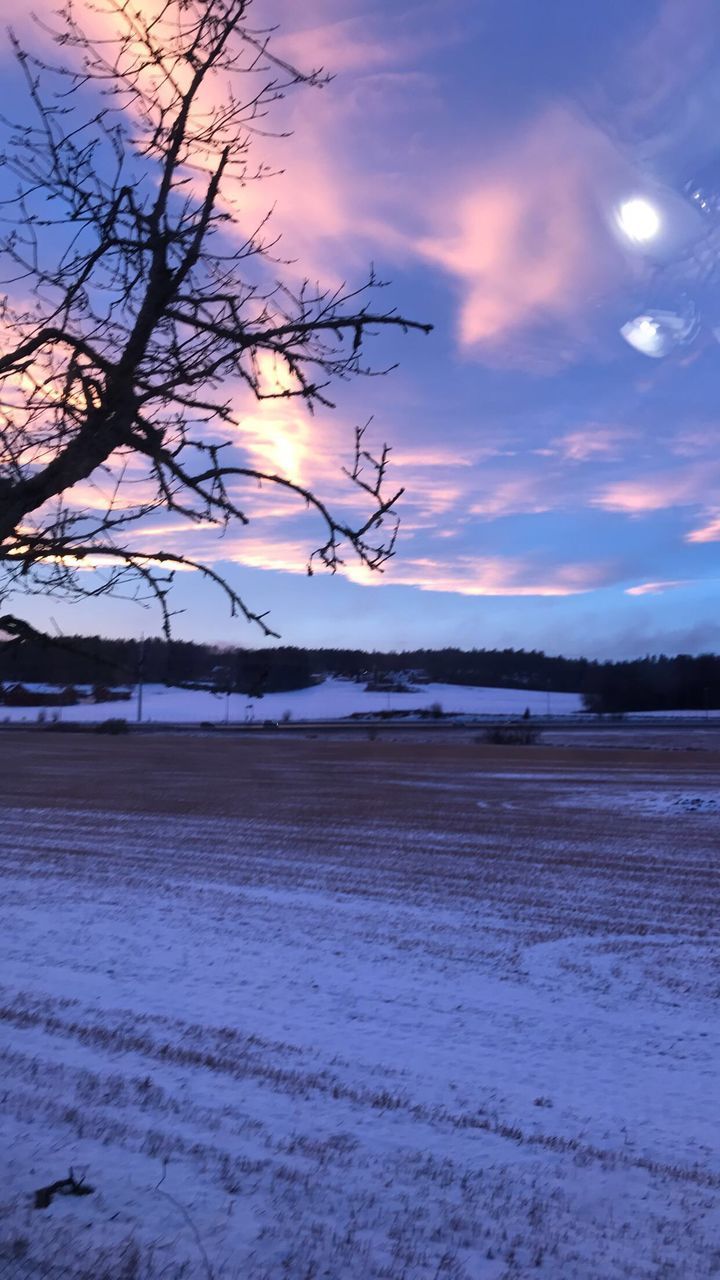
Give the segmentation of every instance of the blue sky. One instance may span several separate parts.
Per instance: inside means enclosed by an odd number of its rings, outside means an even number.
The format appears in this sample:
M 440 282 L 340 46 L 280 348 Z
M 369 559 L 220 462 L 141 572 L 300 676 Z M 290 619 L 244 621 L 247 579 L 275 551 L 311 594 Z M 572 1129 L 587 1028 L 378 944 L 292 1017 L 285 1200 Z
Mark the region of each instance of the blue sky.
M 138 550 L 157 544 L 203 555 L 230 578 L 254 608 L 268 608 L 284 642 L 388 648 L 441 645 L 505 645 L 602 656 L 717 649 L 720 562 L 720 297 L 714 272 L 720 224 L 691 194 L 720 192 L 720 17 L 714 0 L 577 0 L 394 1 L 348 0 L 255 0 L 256 25 L 279 22 L 278 50 L 303 65 L 324 65 L 337 74 L 327 89 L 293 96 L 278 123 L 292 127 L 294 137 L 262 144 L 285 173 L 248 196 L 248 217 L 270 203 L 288 255 L 315 278 L 359 281 L 371 259 L 392 283 L 388 296 L 403 312 L 436 325 L 432 337 L 388 335 L 376 341 L 373 356 L 401 363 L 390 376 L 339 387 L 336 411 L 309 419 L 300 407 L 245 407 L 241 447 L 343 502 L 342 476 L 355 424 L 373 416 L 371 435 L 393 444 L 393 476 L 407 488 L 398 553 L 380 579 L 348 566 L 346 576 L 308 578 L 303 571 L 315 530 L 307 516 L 266 494 L 250 497 L 251 526 L 222 539 L 166 525 L 133 535 Z M 260 637 L 227 617 L 223 600 L 185 573 L 176 587 L 176 632 L 180 637 L 254 644 Z M 156 630 L 157 620 L 120 600 L 69 606 L 35 600 L 24 611 L 38 623 L 54 616 L 63 629 L 129 634 Z M 643 315 L 675 326 L 662 358 L 651 358 L 625 341 L 621 329 Z M 635 243 L 618 227 L 618 211 L 631 199 L 643 199 L 658 214 L 658 231 L 648 242 Z

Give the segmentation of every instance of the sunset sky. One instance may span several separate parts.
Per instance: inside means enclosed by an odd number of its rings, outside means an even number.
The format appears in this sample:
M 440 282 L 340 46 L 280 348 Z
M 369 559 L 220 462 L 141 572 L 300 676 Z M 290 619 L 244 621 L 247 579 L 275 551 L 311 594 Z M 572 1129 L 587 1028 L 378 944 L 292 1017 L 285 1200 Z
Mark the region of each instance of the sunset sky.
M 405 486 L 398 553 L 382 576 L 367 577 L 348 561 L 346 576 L 307 578 L 304 567 L 316 533 L 311 517 L 267 493 L 250 499 L 250 529 L 218 536 L 164 525 L 132 535 L 138 550 L 157 544 L 206 556 L 257 609 L 268 609 L 284 643 L 359 647 L 510 646 L 603 657 L 718 648 L 720 579 L 720 372 L 719 211 L 711 206 L 720 186 L 720 14 L 715 0 L 400 0 L 255 0 L 254 25 L 280 24 L 275 50 L 304 67 L 324 66 L 336 76 L 325 89 L 298 91 L 281 107 L 276 123 L 294 136 L 257 143 L 285 173 L 248 193 L 249 216 L 273 205 L 291 275 L 360 283 L 370 261 L 391 284 L 383 301 L 435 326 L 433 335 L 388 333 L 368 349 L 378 363 L 399 361 L 390 376 L 337 387 L 337 410 L 310 417 L 294 402 L 247 405 L 241 444 L 249 456 L 342 500 L 353 426 L 373 416 L 369 439 L 393 444 L 393 480 Z M 175 598 L 178 637 L 260 644 L 260 635 L 228 617 L 223 597 L 180 573 Z M 63 629 L 130 635 L 157 631 L 157 619 L 120 600 L 71 606 L 30 601 L 22 612 L 38 623 L 52 615 Z M 645 333 L 673 335 L 655 359 L 625 340 L 645 315 Z M 658 217 L 650 235 L 621 217 L 633 199 Z

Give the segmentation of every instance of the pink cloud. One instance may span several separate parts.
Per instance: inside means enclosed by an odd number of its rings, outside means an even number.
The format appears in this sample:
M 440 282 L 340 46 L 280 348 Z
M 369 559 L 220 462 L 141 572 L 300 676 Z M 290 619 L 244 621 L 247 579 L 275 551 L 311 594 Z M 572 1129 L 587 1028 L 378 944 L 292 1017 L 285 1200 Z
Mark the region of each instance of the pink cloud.
M 716 514 L 704 525 L 691 531 L 686 535 L 685 540 L 690 543 L 705 543 L 709 542 L 720 541 L 720 514 Z
M 110 553 L 95 552 L 85 555 L 76 555 L 69 553 L 61 555 L 45 555 L 38 557 L 36 564 L 62 566 L 75 572 L 91 572 L 127 568 L 128 562 L 126 557 Z M 152 554 L 135 548 L 129 548 L 128 554 L 135 557 L 136 561 L 141 562 L 143 567 L 149 569 L 160 569 L 167 573 L 194 572 L 194 566 L 169 558 L 155 559 Z M 172 554 L 182 556 L 182 552 L 176 549 Z
M 686 428 L 677 433 L 670 446 L 671 450 L 675 455 L 688 458 L 702 456 L 709 453 L 716 454 L 720 445 L 720 427 L 716 425 L 707 425 L 709 426 Z
M 432 444 L 423 449 L 407 448 L 401 445 L 393 450 L 393 460 L 396 465 L 404 467 L 435 468 L 440 467 L 473 467 L 478 460 L 475 451 L 464 446 L 443 448 Z M 482 456 L 487 456 L 497 451 L 493 450 Z
M 484 496 L 472 502 L 469 508 L 470 514 L 492 518 L 522 513 L 543 513 L 556 507 L 561 499 L 556 488 L 548 485 L 548 476 L 534 471 L 506 479 L 492 480 L 487 492 Z
M 592 295 L 608 288 L 623 262 L 597 213 L 595 202 L 599 172 L 620 174 L 625 166 L 601 132 L 563 108 L 555 107 L 513 140 L 502 155 L 467 168 L 434 211 L 435 231 L 418 241 L 417 252 L 441 266 L 458 282 L 461 292 L 459 335 L 462 345 L 470 349 L 497 345 L 532 324 L 561 321 L 571 342 L 589 333 L 588 302 Z
M 617 460 L 622 454 L 622 445 L 629 440 L 634 438 L 636 434 L 625 429 L 591 424 L 580 429 L 552 439 L 550 452 L 556 452 L 569 461 L 580 462 L 595 460 Z
M 472 467 L 462 465 L 425 467 L 420 464 L 401 466 L 398 473 L 407 491 L 402 501 L 404 532 L 425 527 L 454 529 L 478 520 L 490 521 L 520 514 L 531 515 L 581 506 L 585 503 L 585 490 L 579 485 L 576 472 L 557 463 L 541 464 L 535 459 L 506 461 L 504 455 Z
M 300 540 L 280 537 L 270 540 L 240 535 L 230 546 L 222 545 L 218 558 L 251 567 L 301 574 L 306 574 L 308 561 L 312 546 Z
M 256 400 L 251 395 L 243 397 L 246 407 L 239 407 L 237 436 L 252 457 L 254 465 L 260 470 L 285 477 L 294 483 L 307 484 L 310 479 L 309 470 L 312 461 L 316 474 L 318 460 L 324 457 L 323 450 L 318 450 L 313 421 L 301 399 L 283 397 L 289 395 L 297 384 L 285 364 L 268 353 L 261 352 L 257 360 L 261 389 L 264 395 L 277 398 Z
M 441 555 L 414 550 L 414 539 L 411 533 L 402 555 L 388 563 L 381 574 L 372 572 L 355 559 L 350 550 L 340 571 L 349 581 L 362 586 L 405 586 L 432 592 L 447 592 L 465 596 L 564 597 L 589 591 L 607 582 L 608 571 L 606 565 L 581 562 L 545 565 L 524 557 L 499 555 L 486 556 L 448 550 L 448 539 L 443 537 L 443 551 Z M 210 563 L 227 562 L 254 568 L 267 569 L 295 574 L 306 574 L 309 555 L 315 545 L 316 522 L 309 515 L 306 535 L 297 535 L 297 525 L 290 526 L 280 518 L 259 536 L 251 528 L 231 533 L 221 538 L 192 525 L 158 525 L 151 530 L 138 530 L 139 547 L 151 553 L 161 544 L 163 533 L 172 531 L 174 551 Z M 451 538 L 454 530 L 444 530 Z
M 451 146 L 445 155 L 434 153 L 430 180 L 427 154 L 404 143 L 418 128 L 402 121 L 411 101 L 420 120 L 435 91 L 432 82 L 406 67 L 422 46 L 422 38 L 387 28 L 381 41 L 353 18 L 282 36 L 289 56 L 315 51 L 321 60 L 354 73 L 335 82 L 327 92 L 294 96 L 287 118 L 294 137 L 277 144 L 283 170 L 276 180 L 243 190 L 244 215 L 257 221 L 267 209 L 268 197 L 279 201 L 275 221 L 300 265 L 327 280 L 340 280 L 345 269 L 359 269 L 379 250 L 400 262 L 420 261 L 443 269 L 458 286 L 460 301 L 458 337 L 465 350 L 495 361 L 505 345 L 504 359 L 539 367 L 573 361 L 579 344 L 591 341 L 594 318 L 588 301 L 610 289 L 629 268 L 598 206 L 598 193 L 605 185 L 620 190 L 629 179 L 630 167 L 601 130 L 563 106 L 555 106 L 519 130 L 500 153 L 478 155 L 474 141 L 468 140 L 464 156 Z M 533 350 L 518 340 L 534 327 L 553 326 L 553 352 Z M 378 78 L 375 69 L 382 64 L 393 68 Z M 372 146 L 365 135 L 370 118 L 373 125 Z
M 157 550 L 162 542 L 162 538 L 169 535 L 194 533 L 198 531 L 208 531 L 217 532 L 217 525 L 207 520 L 201 520 L 197 522 L 191 522 L 187 520 L 175 520 L 170 517 L 166 520 L 160 520 L 156 523 L 144 523 L 140 526 L 127 529 L 124 534 L 125 539 L 143 539 L 147 537 Z
M 304 4 L 300 13 L 296 5 L 286 10 L 279 33 L 274 39 L 272 47 L 280 55 L 304 71 L 321 68 L 335 76 L 354 71 L 367 75 L 397 63 L 398 56 L 413 57 L 417 50 L 417 41 L 405 37 L 404 46 L 384 40 L 368 19 L 350 16 L 323 22 L 318 6 Z M 303 25 L 292 29 L 299 16 Z
M 605 568 L 597 564 L 568 564 L 540 569 L 527 560 L 511 557 L 485 557 L 469 555 L 444 556 L 442 560 L 431 557 L 403 557 L 399 563 L 393 562 L 384 577 L 378 580 L 361 566 L 349 565 L 345 575 L 355 582 L 365 585 L 397 585 L 411 586 L 424 591 L 447 592 L 467 596 L 548 597 L 563 597 L 582 593 L 602 584 L 606 576 Z
M 326 5 L 315 3 L 299 8 L 284 1 L 278 6 L 282 27 L 274 42 L 279 52 L 305 66 L 325 65 L 341 74 L 327 89 L 293 91 L 274 113 L 271 121 L 280 134 L 288 129 L 293 136 L 262 136 L 255 149 L 276 173 L 262 181 L 236 182 L 228 191 L 244 235 L 252 232 L 275 206 L 266 237 L 283 234 L 279 253 L 294 260 L 282 270 L 338 286 L 348 274 L 359 280 L 369 260 L 379 253 L 405 265 L 416 261 L 442 269 L 457 284 L 460 300 L 458 337 L 465 350 L 486 358 L 555 365 L 575 359 L 578 343 L 590 341 L 593 319 L 588 300 L 611 287 L 624 261 L 597 210 L 597 192 L 609 175 L 616 184 L 628 167 L 599 129 L 564 106 L 555 106 L 517 132 L 500 153 L 486 154 L 469 138 L 463 155 L 454 148 L 433 156 L 417 142 L 419 123 L 433 115 L 434 83 L 412 66 L 428 43 L 428 32 L 443 41 L 421 4 L 411 11 L 415 17 L 373 19 L 346 12 L 328 22 Z M 532 327 L 553 325 L 553 351 L 529 351 L 521 339 Z
M 625 594 L 633 596 L 638 596 L 663 594 L 666 591 L 683 587 L 689 584 L 686 580 L 668 580 L 670 581 L 648 582 L 642 583 L 625 589 Z
M 619 481 L 607 486 L 591 499 L 591 503 L 606 510 L 637 514 L 706 502 L 710 489 L 717 480 L 720 469 L 716 464 L 713 468 L 697 466 L 635 479 Z

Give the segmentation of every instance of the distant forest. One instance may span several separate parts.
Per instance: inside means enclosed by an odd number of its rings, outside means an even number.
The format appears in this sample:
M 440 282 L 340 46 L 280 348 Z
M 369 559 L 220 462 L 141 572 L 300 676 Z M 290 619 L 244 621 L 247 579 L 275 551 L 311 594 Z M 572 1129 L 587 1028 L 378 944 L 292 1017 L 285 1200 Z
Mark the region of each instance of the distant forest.
M 280 648 L 230 649 L 184 642 L 115 640 L 98 637 L 66 637 L 57 639 L 0 643 L 0 680 L 4 683 L 39 682 L 62 686 L 78 684 L 108 685 L 135 684 L 141 676 L 145 682 L 212 686 L 220 692 L 230 689 L 252 696 L 306 687 L 324 675 L 371 679 L 396 672 L 422 672 L 431 682 L 575 692 L 582 694 L 588 710 L 601 714 L 637 710 L 720 709 L 720 655 L 650 656 L 632 661 L 604 662 L 550 656 L 536 650 L 416 650 L 397 653 L 369 653 L 361 650 Z

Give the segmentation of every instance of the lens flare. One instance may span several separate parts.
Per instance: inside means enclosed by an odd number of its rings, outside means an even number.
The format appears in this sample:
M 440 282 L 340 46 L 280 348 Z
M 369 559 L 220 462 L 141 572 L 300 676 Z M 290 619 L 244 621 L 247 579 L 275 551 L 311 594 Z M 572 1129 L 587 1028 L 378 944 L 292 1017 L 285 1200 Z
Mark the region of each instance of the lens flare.
M 665 310 L 658 310 L 636 317 L 621 327 L 620 332 L 622 336 L 629 345 L 645 356 L 656 359 L 665 357 L 678 346 L 686 345 L 696 336 L 698 329 L 698 318 L 692 309 L 687 309 L 684 313 Z
M 636 197 L 623 202 L 618 211 L 617 220 L 621 231 L 629 240 L 635 243 L 645 243 L 655 238 L 660 231 L 661 221 L 657 209 L 648 201 L 640 197 Z

